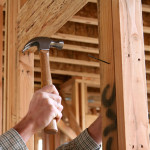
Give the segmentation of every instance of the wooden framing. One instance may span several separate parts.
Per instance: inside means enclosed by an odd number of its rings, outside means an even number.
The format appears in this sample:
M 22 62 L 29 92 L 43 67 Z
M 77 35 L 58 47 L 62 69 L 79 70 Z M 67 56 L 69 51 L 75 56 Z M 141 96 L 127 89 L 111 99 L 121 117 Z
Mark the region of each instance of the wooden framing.
M 148 122 L 148 114 L 147 103 L 146 86 L 145 67 L 144 46 L 143 41 L 142 18 L 142 12 L 141 1 L 132 0 L 98 0 L 99 15 L 100 27 L 99 25 L 100 37 L 100 57 L 112 63 L 109 66 L 105 64 L 101 64 L 101 87 L 103 92 L 102 94 L 103 112 L 102 110 L 103 122 L 103 150 L 107 149 L 108 147 L 112 149 L 118 150 L 140 149 L 149 150 Z M 109 102 L 114 105 L 113 100 L 115 97 L 116 92 L 116 97 L 117 119 L 117 127 L 116 124 L 116 115 L 115 110 L 112 109 L 112 105 L 105 105 Z M 111 120 L 109 126 L 112 122 L 115 128 L 110 130 L 108 135 L 106 132 L 108 125 L 106 125 L 106 121 L 108 118 Z M 107 111 L 109 110 L 113 115 L 109 117 L 108 112 L 105 113 L 105 106 L 108 106 Z M 110 90 L 112 93 L 110 99 L 108 99 Z M 108 71 L 111 72 L 111 77 L 109 76 Z M 116 86 L 116 91 L 112 88 Z M 114 137 L 110 134 L 114 133 Z M 112 147 L 116 144 L 116 148 Z M 116 131 L 119 134 L 115 134 Z
M 112 24 L 111 19 L 112 21 L 111 5 L 111 1 L 109 0 L 100 0 L 102 1 L 98 1 L 98 10 L 99 24 L 98 29 L 99 27 L 99 32 L 100 38 L 99 36 L 100 50 L 100 59 L 104 59 L 106 61 L 110 63 L 109 65 L 104 63 L 100 63 L 101 68 L 100 71 L 100 78 L 101 96 L 101 101 L 102 105 L 101 108 L 102 122 L 102 128 L 103 132 L 102 139 L 103 150 L 111 149 L 114 150 L 118 150 L 118 142 L 117 133 L 118 135 L 117 129 L 115 117 L 116 117 L 116 99 L 114 95 L 114 91 L 115 77 L 114 69 L 115 69 L 114 65 L 113 50 L 113 33 Z M 110 110 L 113 115 L 115 115 L 113 119 L 107 116 Z M 109 126 L 113 126 L 113 128 L 109 130 Z M 105 16 L 107 13 L 107 17 Z M 112 147 L 110 148 L 107 147 Z
M 118 0 L 112 4 L 113 19 L 114 43 L 114 48 L 115 68 L 116 90 L 117 105 L 118 125 L 118 145 L 121 150 L 122 145 L 125 149 L 130 149 L 134 146 L 137 150 L 142 148 L 146 150 L 150 149 L 149 137 L 148 132 L 148 121 L 147 90 L 146 86 L 145 65 L 144 44 L 142 22 L 142 12 L 141 1 L 132 0 L 134 1 L 126 0 Z M 124 112 L 119 109 L 119 108 L 123 108 Z M 125 133 L 124 137 L 120 134 Z M 131 119 L 134 122 L 131 125 Z M 123 126 L 122 122 L 126 122 Z M 140 114 L 138 113 L 141 109 Z M 136 136 L 136 141 L 134 140 Z M 125 17 L 123 20 L 123 16 Z M 118 7 L 119 4 L 119 9 Z M 144 129 L 143 127 L 144 124 Z
M 37 0 L 7 0 L 8 6 L 6 9 L 8 14 L 7 25 L 5 37 L 6 50 L 4 55 L 5 61 L 4 69 L 6 69 L 4 74 L 5 88 L 5 100 L 4 102 L 7 106 L 7 113 L 4 109 L 6 121 L 4 119 L 4 131 L 10 128 L 20 120 L 24 116 L 27 111 L 28 107 L 34 88 L 33 82 L 40 82 L 40 69 L 38 65 L 39 61 L 39 57 L 27 52 L 24 56 L 20 51 L 26 42 L 30 39 L 36 36 L 46 36 L 58 39 L 62 39 L 68 42 L 64 47 L 65 59 L 62 54 L 50 57 L 51 62 L 60 65 L 60 67 L 53 69 L 52 67 L 52 74 L 85 77 L 89 78 L 92 77 L 99 80 L 100 76 L 98 70 L 100 64 L 82 56 L 88 53 L 92 53 L 95 57 L 99 54 L 97 34 L 92 37 L 78 34 L 61 32 L 56 33 L 57 30 L 69 20 L 71 24 L 74 23 L 92 26 L 96 27 L 98 24 L 98 20 L 93 17 L 85 17 L 78 15 L 72 17 L 75 13 L 85 5 L 88 1 L 96 3 L 96 0 L 73 0 L 75 1 L 67 0 Z M 150 9 L 148 5 L 144 5 L 141 9 L 138 2 L 129 0 L 105 0 L 101 0 L 101 6 L 98 2 L 100 27 L 98 26 L 100 33 L 100 58 L 111 63 L 111 65 L 101 64 L 101 92 L 108 91 L 106 98 L 112 97 L 115 90 L 114 85 L 116 85 L 116 97 L 111 106 L 109 108 L 102 103 L 103 123 L 103 129 L 106 129 L 111 123 L 114 127 L 112 131 L 103 135 L 103 149 L 108 149 L 108 142 L 113 142 L 111 148 L 116 150 L 118 149 L 125 150 L 122 148 L 139 148 L 133 140 L 128 138 L 133 132 L 130 133 L 126 131 L 133 129 L 136 137 L 141 140 L 138 135 L 140 130 L 140 134 L 146 132 L 142 136 L 147 138 L 147 122 L 142 121 L 146 118 L 146 94 L 144 86 L 146 86 L 145 82 L 144 69 L 143 43 L 142 42 L 141 19 L 137 20 L 134 16 L 134 8 L 137 14 L 143 9 L 143 12 L 149 13 Z M 77 121 L 74 119 L 69 129 L 65 126 L 64 122 L 60 122 L 59 128 L 66 134 L 66 129 L 69 131 L 71 139 L 81 132 L 79 127 L 74 133 L 71 129 L 75 129 L 79 122 L 83 130 L 86 126 L 85 121 L 92 116 L 85 115 L 88 109 L 85 106 L 87 94 L 85 90 L 88 85 L 93 83 L 80 79 L 76 79 L 73 86 L 74 92 L 74 103 L 77 108 L 73 108 Z M 55 149 L 59 143 L 56 143 L 56 136 L 47 137 L 45 142 L 53 141 L 51 145 L 45 144 L 46 149 Z M 133 125 L 131 129 L 129 126 L 129 118 L 130 116 L 135 124 L 137 124 L 136 119 L 141 123 L 146 125 L 146 127 L 138 127 L 138 132 Z M 146 58 L 145 56 L 146 63 L 149 63 L 150 59 L 149 55 L 150 47 L 147 42 L 145 45 Z M 132 69 L 136 72 L 132 72 L 128 66 L 129 63 L 143 69 L 140 70 Z M 134 85 L 133 89 L 129 89 L 133 92 L 133 98 L 127 97 L 126 96 L 130 96 L 127 85 L 128 83 L 130 86 Z M 34 149 L 34 139 L 32 138 L 28 144 L 28 148 L 32 150 Z M 81 56 L 70 57 L 66 56 L 70 53 L 75 53 L 79 52 Z M 114 118 L 112 119 L 107 116 L 108 110 L 114 112 Z M 146 24 L 143 32 L 149 35 L 150 29 Z M 134 77 L 139 81 L 138 83 L 133 79 L 132 81 L 126 74 L 127 71 L 134 79 Z M 133 33 L 129 30 L 133 23 L 134 27 L 130 29 L 137 28 L 137 32 Z M 138 104 L 143 111 L 139 116 L 137 113 Z M 146 150 L 146 145 L 143 140 L 140 148 Z M 101 101 L 90 105 L 95 107 L 96 105 L 101 106 Z M 149 81 L 147 84 L 147 93 L 150 94 Z M 55 83 L 62 84 L 62 80 L 57 79 Z M 150 69 L 147 69 L 146 71 L 148 78 L 150 74 Z M 116 114 L 118 118 L 118 128 L 116 128 Z M 128 44 L 128 53 L 126 53 L 126 48 L 122 47 Z M 69 68 L 76 66 L 79 67 L 73 70 Z M 132 41 L 133 45 L 129 45 L 128 40 Z M 127 2 L 128 10 L 125 6 L 124 2 Z M 42 9 L 47 10 L 46 13 L 42 13 Z M 138 94 L 133 90 L 134 89 L 139 90 Z M 126 13 L 133 19 L 127 18 Z M 33 15 L 26 15 L 27 11 Z M 38 77 L 34 78 L 34 71 Z M 75 116 L 74 114 L 70 114 L 70 118 Z M 126 147 L 129 143 L 133 147 Z M 84 72 L 81 71 L 82 67 L 85 68 Z M 137 99 L 136 104 L 134 100 L 135 96 Z M 136 47 L 140 43 L 143 46 Z M 138 51 L 132 51 L 137 47 Z M 123 112 L 118 108 L 124 108 Z M 128 112 L 136 115 L 131 116 Z M 136 61 L 139 55 L 138 64 Z M 124 44 L 123 38 L 127 42 Z M 133 113 L 131 108 L 134 106 Z M 65 69 L 70 65 L 68 70 Z M 65 112 L 68 114 L 69 109 Z M 110 87 L 106 87 L 109 83 Z M 143 99 L 142 103 L 139 99 Z M 128 139 L 124 139 L 126 135 Z M 124 36 L 124 33 L 129 36 Z M 35 61 L 35 69 L 34 66 L 34 59 Z M 100 84 L 95 85 L 99 87 Z M 42 30 L 37 30 L 38 28 Z
M 1 3 L 0 4 L 0 21 L 1 19 L 0 24 L 0 134 L 2 134 L 2 57 L 3 45 L 2 47 L 3 41 L 3 35 L 2 37 L 3 33 L 3 7 Z
M 28 0 L 24 5 L 21 10 L 18 16 L 18 38 L 19 44 L 18 42 L 18 47 L 23 48 L 24 44 L 34 37 L 39 36 L 51 36 L 55 33 L 77 12 L 87 3 L 87 0 L 73 0 L 75 1 L 69 0 L 54 0 L 56 1 L 48 0 L 42 0 L 36 1 L 32 0 Z M 32 15 L 26 15 L 26 13 L 30 14 Z M 45 13 L 43 13 L 43 10 L 45 10 Z
M 29 104 L 34 88 L 34 78 L 33 73 L 34 69 L 31 69 L 35 66 L 33 65 L 34 59 L 33 54 L 28 55 L 24 56 L 23 54 L 17 52 L 16 41 L 17 41 L 16 36 L 17 38 L 16 23 L 18 12 L 20 8 L 19 4 L 19 0 L 13 0 L 9 1 L 9 0 L 7 2 L 7 23 L 6 32 L 7 37 L 5 41 L 6 42 L 5 57 L 5 79 L 4 90 L 5 98 L 4 96 L 5 101 L 4 101 L 7 106 L 7 111 L 4 112 L 7 119 L 5 123 L 6 126 L 5 131 L 11 128 L 19 121 L 24 117 L 28 109 Z M 34 149 L 34 140 L 35 139 L 31 138 L 28 143 L 27 145 L 30 150 Z M 27 67 L 30 66 L 29 68 Z
M 15 46 L 16 38 L 16 33 L 15 28 L 17 16 L 18 8 L 18 0 L 13 0 L 11 1 L 7 1 L 7 8 L 6 6 L 7 12 L 7 22 L 6 33 L 5 33 L 7 36 L 5 43 L 6 44 L 5 51 L 5 71 L 4 75 L 5 80 L 4 89 L 4 99 L 7 106 L 7 112 L 5 112 L 5 118 L 7 118 L 6 123 L 5 122 L 6 126 L 5 131 L 13 127 L 17 122 L 17 111 L 16 106 L 17 104 L 15 92 L 16 92 L 16 76 L 17 78 L 16 71 L 16 63 L 17 58 L 16 55 L 16 44 Z

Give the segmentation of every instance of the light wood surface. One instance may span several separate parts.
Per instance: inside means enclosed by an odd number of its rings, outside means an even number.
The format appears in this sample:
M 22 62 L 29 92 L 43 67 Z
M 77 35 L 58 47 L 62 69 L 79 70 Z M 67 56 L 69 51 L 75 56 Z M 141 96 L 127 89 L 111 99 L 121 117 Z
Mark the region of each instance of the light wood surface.
M 5 132 L 11 128 L 24 117 L 28 109 L 29 104 L 33 93 L 34 86 L 33 75 L 33 70 L 35 69 L 32 69 L 28 66 L 32 66 L 32 64 L 30 59 L 31 57 L 33 62 L 34 57 L 30 56 L 22 57 L 25 55 L 17 53 L 17 45 L 16 47 L 17 40 L 16 36 L 17 36 L 16 26 L 16 22 L 19 8 L 20 8 L 18 0 L 12 0 L 6 2 L 5 15 L 5 35 L 4 39 L 5 43 L 5 60 L 4 65 L 5 67 L 4 72 L 5 70 L 4 77 L 4 99 L 3 104 L 4 102 L 3 109 L 4 109 L 3 114 L 3 119 L 4 117 L 3 124 L 3 132 Z M 29 149 L 33 150 L 34 148 L 34 137 L 33 137 L 28 141 L 27 145 Z
M 17 122 L 21 120 L 26 114 L 28 110 L 30 102 L 32 98 L 34 91 L 34 54 L 32 53 L 26 52 L 24 55 L 22 52 L 18 52 L 19 60 L 18 59 L 17 72 L 17 76 L 16 74 L 17 80 L 17 87 L 16 91 L 17 97 L 17 106 L 15 108 L 17 107 Z M 32 136 L 28 142 L 27 145 L 31 150 L 34 150 L 34 136 Z M 14 106 L 16 103 L 15 101 L 15 103 Z
M 78 76 L 83 77 L 81 76 L 86 77 L 90 77 L 99 78 L 99 74 L 89 73 L 85 72 L 81 72 L 71 71 L 63 70 L 51 69 L 51 73 L 55 74 L 66 75 L 66 74 L 72 76 Z M 35 67 L 34 71 L 37 72 L 41 72 L 41 71 L 40 67 Z
M 98 0 L 98 15 L 99 27 L 98 25 L 99 33 L 100 53 L 100 59 L 104 59 L 105 61 L 110 62 L 110 64 L 100 63 L 101 68 L 100 71 L 100 77 L 101 97 L 101 105 L 102 125 L 103 134 L 102 135 L 102 142 L 103 150 L 111 149 L 114 150 L 120 150 L 122 149 L 118 149 L 118 135 L 116 122 L 115 118 L 112 118 L 107 115 L 109 111 L 113 112 L 113 113 L 116 118 L 116 98 L 114 94 L 115 94 L 115 73 L 114 68 L 115 70 L 114 61 L 113 41 L 112 16 L 112 12 L 111 11 L 112 7 L 111 3 L 113 3 L 109 0 Z M 110 125 L 111 126 L 113 127 L 111 129 Z
M 148 125 L 148 120 L 147 97 L 145 69 L 144 41 L 143 40 L 142 15 L 142 8 L 141 1 L 132 0 L 118 0 L 112 1 L 113 23 L 113 31 L 114 47 L 115 69 L 116 90 L 117 106 L 117 111 L 118 133 L 118 145 L 119 149 L 124 150 L 137 149 L 150 150 L 149 144 Z
M 1 4 L 0 5 L 0 134 L 2 134 L 2 52 L 3 48 L 2 44 L 3 40 L 2 41 L 3 37 L 2 34 L 3 36 L 2 32 L 3 34 L 3 8 Z
M 50 36 L 52 35 L 62 27 L 68 20 L 84 6 L 87 2 L 86 0 L 73 0 L 75 1 L 67 0 L 54 0 L 56 1 L 48 0 L 37 0 L 39 1 L 28 0 L 24 5 L 20 11 L 18 17 L 18 37 L 19 41 L 18 45 L 20 50 L 23 48 L 24 44 L 34 37 L 39 36 Z M 26 15 L 26 13 L 30 14 L 31 15 Z M 45 13 L 43 13 L 43 10 L 45 10 Z
M 92 60 L 89 64 L 89 61 L 80 60 L 72 59 L 65 58 L 59 57 L 54 57 L 50 56 L 49 59 L 51 62 L 56 62 L 68 64 L 80 65 L 92 67 L 99 67 L 99 63 L 97 62 L 92 62 Z M 40 59 L 38 55 L 35 55 L 35 60 L 39 60 Z
M 98 39 L 97 38 L 87 37 L 77 35 L 65 34 L 61 33 L 57 33 L 53 35 L 52 34 L 52 38 L 54 38 L 59 39 L 72 41 L 81 42 L 94 44 L 98 44 Z
M 62 98 L 62 104 L 64 108 L 63 110 L 65 114 L 68 118 L 69 120 L 69 124 L 71 128 L 72 129 L 73 129 L 77 136 L 78 135 L 81 133 L 81 129 L 79 125 L 73 112 L 73 111 L 70 106 L 67 105 L 69 104 L 67 104 L 65 99 L 63 95 L 63 93 L 61 90 L 60 94 Z

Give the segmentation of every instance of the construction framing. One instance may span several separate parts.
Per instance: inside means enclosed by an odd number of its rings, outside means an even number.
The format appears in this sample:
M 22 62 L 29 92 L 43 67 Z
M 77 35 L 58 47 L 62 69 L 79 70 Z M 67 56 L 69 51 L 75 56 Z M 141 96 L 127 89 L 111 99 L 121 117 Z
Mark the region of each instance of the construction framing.
M 145 41 L 145 50 L 146 56 L 144 56 L 144 49 L 143 32 L 146 36 L 145 40 L 150 32 L 150 27 L 146 26 L 142 27 L 142 11 L 146 13 L 150 13 L 150 9 L 149 5 L 141 5 L 141 1 L 131 0 L 67 0 L 11 0 L 7 0 L 5 8 L 7 13 L 6 18 L 7 25 L 5 29 L 5 51 L 2 57 L 2 51 L 0 51 L 0 58 L 5 57 L 4 68 L 4 99 L 3 106 L 6 106 L 3 112 L 3 123 L 0 115 L 0 124 L 3 124 L 3 129 L 0 129 L 4 132 L 14 126 L 26 113 L 33 93 L 35 88 L 39 89 L 40 77 L 39 58 L 37 54 L 29 53 L 22 54 L 21 50 L 28 40 L 36 36 L 47 36 L 56 39 L 61 39 L 65 41 L 72 41 L 65 44 L 64 48 L 68 56 L 69 52 L 79 52 L 81 56 L 70 57 L 58 57 L 54 55 L 49 58 L 52 63 L 52 74 L 70 75 L 73 78 L 63 84 L 62 80 L 54 79 L 53 82 L 57 84 L 62 84 L 61 89 L 69 89 L 71 85 L 73 91 L 72 96 L 73 105 L 63 112 L 69 117 L 69 121 L 73 120 L 68 127 L 62 120 L 58 125 L 59 129 L 71 139 L 81 133 L 81 129 L 86 129 L 86 118 L 90 118 L 90 115 L 86 115 L 88 111 L 86 99 L 88 95 L 87 90 L 88 85 L 100 86 L 101 102 L 93 104 L 95 106 L 101 106 L 101 110 L 103 121 L 103 150 L 121 150 L 140 149 L 149 150 L 148 121 L 147 94 L 149 95 L 148 99 L 150 99 L 150 74 L 149 63 L 150 59 L 149 55 L 150 49 L 149 43 Z M 74 23 L 94 26 L 93 32 L 99 30 L 99 35 L 96 33 L 93 37 L 66 33 L 62 32 L 61 27 L 68 21 L 70 22 L 66 29 Z M 60 133 L 55 136 L 49 136 L 42 133 L 38 133 L 28 141 L 28 148 L 31 150 L 36 149 L 35 144 L 40 136 L 44 141 L 44 150 L 54 149 L 59 145 Z M 76 14 L 80 9 L 88 3 L 97 3 L 98 11 L 98 19 L 91 17 L 86 17 Z M 109 65 L 102 63 L 90 61 L 85 56 L 88 52 L 97 57 L 100 53 L 100 58 L 110 63 Z M 2 86 L 2 82 L 0 79 L 0 104 L 2 107 L 2 96 L 1 92 Z M 0 22 L 0 32 L 3 31 L 3 24 Z M 61 70 L 65 65 L 71 70 Z M 2 9 L 0 3 L 0 17 L 2 17 Z M 63 105 L 67 108 L 68 106 L 64 100 Z M 2 41 L 0 41 L 0 50 L 2 50 Z M 62 97 L 65 97 L 63 90 L 61 90 Z M 148 75 L 147 80 L 147 90 L 146 87 L 146 75 Z M 85 43 L 80 45 L 73 43 Z M 145 60 L 148 67 L 145 68 Z M 43 14 L 42 10 L 47 10 Z M 0 78 L 2 72 L 0 69 Z M 56 66 L 60 63 L 60 67 Z M 83 68 L 83 72 L 79 71 Z M 37 76 L 35 78 L 35 72 Z M 1 69 L 2 64 L 0 64 Z

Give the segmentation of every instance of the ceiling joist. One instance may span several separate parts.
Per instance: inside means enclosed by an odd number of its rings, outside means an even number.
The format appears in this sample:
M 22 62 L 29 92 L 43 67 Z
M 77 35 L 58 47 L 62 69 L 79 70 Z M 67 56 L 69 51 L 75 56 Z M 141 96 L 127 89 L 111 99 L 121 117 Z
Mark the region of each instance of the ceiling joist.
M 95 62 L 82 60 L 72 59 L 67 58 L 57 57 L 50 56 L 50 61 L 53 62 L 63 63 L 68 64 L 77 65 L 84 66 L 95 67 L 99 67 L 99 62 Z M 37 55 L 34 56 L 35 60 L 40 60 L 39 56 Z
M 89 43 L 94 44 L 98 44 L 98 39 L 97 38 L 82 36 L 77 35 L 65 34 L 61 33 L 57 33 L 51 36 L 53 38 L 66 40 L 78 42 Z

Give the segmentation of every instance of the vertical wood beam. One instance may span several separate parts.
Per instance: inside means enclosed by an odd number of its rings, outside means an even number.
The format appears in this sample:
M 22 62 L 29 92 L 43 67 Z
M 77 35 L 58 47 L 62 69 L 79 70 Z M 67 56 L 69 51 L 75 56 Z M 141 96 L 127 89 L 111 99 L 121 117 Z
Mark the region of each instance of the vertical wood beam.
M 72 88 L 72 104 L 73 110 L 76 120 L 78 124 L 80 123 L 79 116 L 79 85 L 77 81 L 75 80 L 74 80 Z
M 142 12 L 141 1 L 132 0 L 98 0 L 99 19 L 100 43 L 100 58 L 110 62 L 111 65 L 101 64 L 101 77 L 102 99 L 102 105 L 103 127 L 103 149 L 115 149 L 124 150 L 139 149 L 147 150 L 149 149 L 148 126 L 148 112 L 147 105 L 146 84 L 145 65 L 144 46 L 143 37 L 142 16 Z M 112 110 L 113 99 L 116 99 L 116 103 L 117 109 L 117 131 L 114 131 L 114 127 L 116 127 L 116 109 Z M 106 129 L 108 129 L 106 124 L 109 117 L 111 121 L 111 133 L 110 130 L 105 138 L 104 136 Z M 116 140 L 116 148 L 113 148 L 114 144 L 114 140 Z M 119 132 L 118 133 L 118 139 L 115 133 Z M 105 106 L 108 106 L 107 111 L 105 107 Z M 116 86 L 116 90 L 112 88 Z M 110 91 L 112 91 L 109 99 Z M 114 137 L 110 134 L 114 133 Z M 110 140 L 106 138 L 109 136 Z
M 118 143 L 119 149 L 125 150 L 125 149 L 129 150 L 135 148 L 133 149 L 138 149 L 149 150 L 150 148 L 149 142 L 148 127 L 148 115 L 147 96 L 145 63 L 144 46 L 143 33 L 142 8 L 141 1 L 133 0 L 112 0 L 113 24 L 114 53 L 115 63 L 115 68 L 116 90 L 117 106 L 118 138 Z
M 6 89 L 7 85 L 7 63 L 8 65 L 7 56 L 8 56 L 7 53 L 8 50 L 7 45 L 7 35 L 8 25 L 6 24 L 8 19 L 8 10 L 7 12 L 8 6 L 6 1 L 5 7 L 5 11 L 6 9 L 5 14 L 5 35 L 4 42 L 5 40 L 4 47 L 4 57 L 5 55 L 4 60 L 4 80 L 3 84 L 4 82 L 3 89 L 3 106 L 2 104 L 3 109 L 2 111 L 3 115 L 3 119 L 2 124 L 3 122 L 2 128 L 3 126 L 2 131 L 3 133 L 7 131 L 7 112 L 6 114 L 7 110 L 7 87 Z
M 34 91 L 34 53 L 28 52 L 27 51 L 24 55 L 22 52 L 18 52 L 17 65 L 17 66 L 16 70 L 18 74 L 17 75 L 17 93 L 16 91 L 17 97 L 18 106 L 17 109 L 17 121 L 21 120 L 26 114 L 28 110 L 31 98 L 32 98 Z M 29 149 L 34 150 L 34 137 L 33 137 L 28 141 L 27 145 Z
M 86 102 L 84 101 L 88 100 L 86 98 L 85 88 L 86 90 L 85 85 L 85 84 L 83 80 L 82 81 L 80 84 L 81 88 L 80 90 L 81 94 L 80 105 L 79 106 L 81 110 L 80 111 L 81 123 L 80 121 L 82 130 L 86 129 L 85 128 L 85 120 L 86 108 L 85 104 L 86 106 Z
M 2 134 L 2 59 L 3 45 L 2 46 L 3 42 L 3 35 L 2 37 L 3 33 L 3 7 L 0 2 L 0 134 Z
M 102 107 L 101 105 L 102 123 L 102 131 L 103 129 L 102 140 L 103 150 L 118 150 L 117 126 L 116 119 L 116 106 L 115 87 L 115 76 L 114 72 L 115 66 L 114 68 L 113 48 L 113 38 L 112 19 L 112 11 L 111 0 L 98 0 L 98 19 L 99 25 L 98 27 L 99 31 L 99 35 L 100 55 L 100 59 L 104 60 L 110 63 L 110 64 L 101 63 L 100 66 L 100 79 L 101 97 Z M 109 114 L 111 114 L 114 116 L 109 116 Z
M 29 106 L 29 103 L 31 99 L 33 93 L 34 87 L 34 63 L 33 65 L 34 59 L 34 54 L 27 53 L 24 55 L 20 52 L 17 51 L 17 43 L 18 43 L 16 26 L 17 20 L 18 11 L 20 7 L 19 6 L 18 0 L 10 0 L 12 1 L 7 0 L 7 15 L 8 13 L 7 20 L 7 31 L 5 59 L 5 69 L 6 69 L 5 73 L 6 77 L 5 86 L 5 97 L 7 105 L 7 110 L 6 114 L 7 122 L 7 126 L 6 130 L 10 129 L 11 128 L 25 116 Z M 34 149 L 34 141 L 33 137 L 32 137 L 27 144 L 28 148 L 32 150 Z
M 13 127 L 17 122 L 17 112 L 16 105 L 17 107 L 16 94 L 16 76 L 17 78 L 16 69 L 16 63 L 17 57 L 16 44 L 16 22 L 18 10 L 18 6 L 17 4 L 18 0 L 13 0 L 11 1 L 7 0 L 7 20 L 6 25 L 7 23 L 6 32 L 7 33 L 6 36 L 7 37 L 5 40 L 6 44 L 5 55 L 5 83 L 4 88 L 5 96 L 4 98 L 6 102 L 7 106 L 6 118 L 7 118 L 7 125 L 6 130 L 7 130 Z

